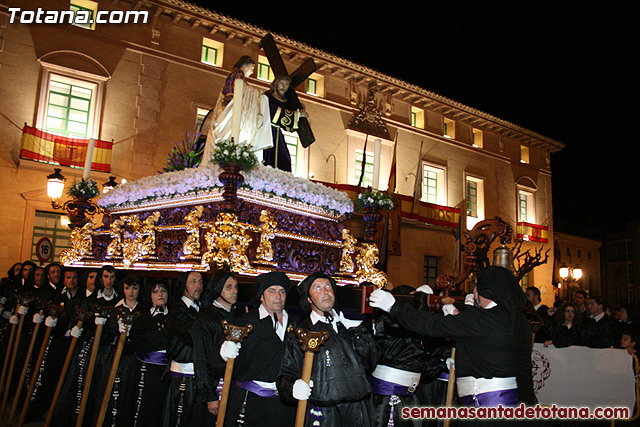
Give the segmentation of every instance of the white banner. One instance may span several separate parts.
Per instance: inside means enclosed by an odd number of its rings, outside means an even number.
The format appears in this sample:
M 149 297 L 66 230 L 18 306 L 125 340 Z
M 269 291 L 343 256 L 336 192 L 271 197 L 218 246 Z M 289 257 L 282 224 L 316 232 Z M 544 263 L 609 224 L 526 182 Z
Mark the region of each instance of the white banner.
M 535 344 L 532 356 L 534 387 L 540 405 L 550 405 L 580 407 L 627 407 L 632 414 L 635 401 L 635 385 L 633 367 L 633 357 L 623 349 L 594 349 L 581 346 L 574 346 L 558 349 L 552 346 L 546 348 L 541 344 Z

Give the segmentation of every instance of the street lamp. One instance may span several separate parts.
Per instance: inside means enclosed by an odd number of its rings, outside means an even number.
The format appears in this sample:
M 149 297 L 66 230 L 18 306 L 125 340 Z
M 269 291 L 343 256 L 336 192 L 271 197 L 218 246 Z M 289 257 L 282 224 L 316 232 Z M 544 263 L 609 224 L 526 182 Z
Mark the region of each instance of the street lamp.
M 61 173 L 61 168 L 54 168 L 54 173 L 47 176 L 47 193 L 48 197 L 54 201 L 58 199 L 62 196 L 66 179 Z
M 567 266 L 564 264 L 562 264 L 559 269 L 559 275 L 563 282 L 565 286 L 566 292 L 567 297 L 569 297 L 569 290 L 567 284 L 571 282 L 577 282 L 582 278 L 583 274 L 582 269 L 577 265 L 574 267 Z

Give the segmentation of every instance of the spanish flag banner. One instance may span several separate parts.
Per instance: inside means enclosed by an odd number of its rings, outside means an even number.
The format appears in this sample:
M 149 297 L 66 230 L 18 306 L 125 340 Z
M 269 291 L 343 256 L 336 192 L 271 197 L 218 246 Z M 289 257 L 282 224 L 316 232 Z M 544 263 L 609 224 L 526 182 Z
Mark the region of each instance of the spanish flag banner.
M 517 238 L 519 239 L 544 243 L 548 243 L 548 227 L 540 225 L 523 222 L 516 222 L 516 230 Z
M 47 163 L 59 164 L 63 166 L 84 167 L 85 159 L 89 141 L 88 139 L 79 139 L 61 136 L 50 133 L 28 126 L 24 126 L 21 141 L 21 146 L 20 157 L 26 159 Z M 109 141 L 104 141 L 96 139 L 93 152 L 91 170 L 103 172 L 110 172 L 112 149 L 113 143 Z

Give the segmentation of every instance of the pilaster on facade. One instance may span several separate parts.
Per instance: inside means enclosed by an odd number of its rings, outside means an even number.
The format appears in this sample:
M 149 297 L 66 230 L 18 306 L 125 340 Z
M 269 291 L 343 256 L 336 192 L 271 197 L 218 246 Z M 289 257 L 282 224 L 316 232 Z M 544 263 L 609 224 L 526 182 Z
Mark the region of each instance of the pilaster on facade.
M 159 126 L 158 120 L 161 109 L 160 93 L 163 86 L 162 76 L 166 65 L 165 61 L 142 53 L 140 57 L 142 68 L 139 77 L 139 92 L 136 102 L 138 112 L 134 122 L 134 127 L 137 133 L 132 146 L 133 156 L 136 172 L 142 176 L 153 174 L 153 159 L 157 152 L 156 138 Z

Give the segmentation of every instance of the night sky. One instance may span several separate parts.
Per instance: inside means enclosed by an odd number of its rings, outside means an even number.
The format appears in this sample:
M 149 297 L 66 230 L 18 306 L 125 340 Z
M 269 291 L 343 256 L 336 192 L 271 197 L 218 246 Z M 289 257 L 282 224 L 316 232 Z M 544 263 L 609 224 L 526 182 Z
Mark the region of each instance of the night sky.
M 639 186 L 635 173 L 638 168 L 634 146 L 640 140 L 636 127 L 640 122 L 637 100 L 640 94 L 640 4 L 636 2 L 577 2 L 569 1 L 539 2 L 461 2 L 457 1 L 427 2 L 385 2 L 383 7 L 374 7 L 372 2 L 307 2 L 297 7 L 295 2 L 279 3 L 228 2 L 197 0 L 196 4 L 349 59 L 565 143 L 566 149 L 552 156 L 554 214 L 556 230 L 596 238 L 607 232 L 624 229 L 627 222 L 640 220 L 636 192 Z

